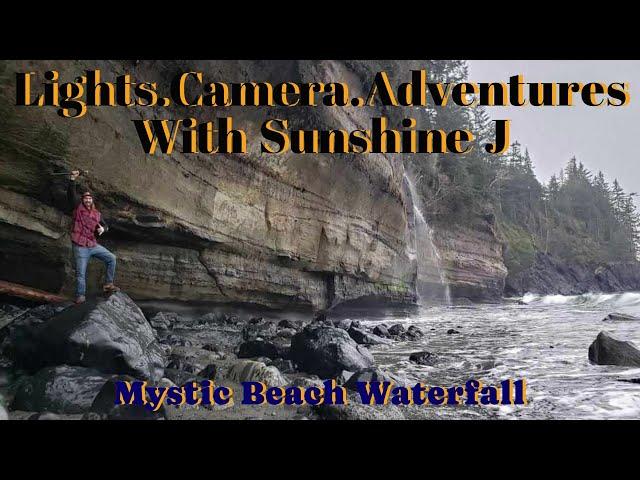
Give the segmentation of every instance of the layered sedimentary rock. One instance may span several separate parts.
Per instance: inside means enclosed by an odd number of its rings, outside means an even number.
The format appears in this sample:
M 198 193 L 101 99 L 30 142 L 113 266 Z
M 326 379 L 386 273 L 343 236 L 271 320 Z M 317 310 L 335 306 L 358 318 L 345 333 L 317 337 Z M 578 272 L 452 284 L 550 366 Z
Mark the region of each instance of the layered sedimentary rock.
M 343 62 L 263 62 L 259 61 L 189 62 L 96 62 L 16 61 L 3 64 L 0 98 L 3 117 L 0 183 L 0 272 L 3 279 L 53 291 L 73 291 L 73 271 L 68 233 L 70 220 L 64 194 L 64 177 L 50 175 L 74 167 L 90 170 L 84 180 L 94 191 L 94 199 L 112 228 L 101 242 L 119 256 L 117 280 L 133 298 L 256 303 L 276 307 L 303 306 L 317 309 L 364 296 L 405 302 L 414 300 L 415 263 L 406 253 L 407 213 L 401 185 L 403 174 L 402 158 L 391 155 L 296 155 L 272 156 L 259 153 L 259 127 L 266 118 L 288 118 L 296 128 L 342 128 L 350 130 L 366 126 L 375 110 L 325 107 L 282 110 L 277 108 L 253 107 L 218 109 L 93 107 L 80 119 L 63 119 L 51 108 L 15 107 L 15 72 L 58 70 L 62 80 L 72 80 L 85 69 L 101 68 L 104 80 L 126 72 L 143 81 L 157 81 L 166 88 L 177 71 L 201 71 L 209 78 L 227 81 L 348 81 L 355 95 L 364 95 L 370 72 L 386 67 L 400 75 L 409 71 L 412 65 L 360 65 Z M 145 156 L 131 120 L 143 118 L 181 118 L 190 116 L 209 121 L 216 115 L 233 116 L 235 124 L 248 131 L 250 151 L 247 155 L 160 154 Z M 102 267 L 91 265 L 88 284 L 95 287 Z
M 475 223 L 465 225 L 458 223 L 440 221 L 432 223 L 434 242 L 440 252 L 442 269 L 451 291 L 452 298 L 461 298 L 491 300 L 502 298 L 507 272 L 503 257 L 503 244 L 499 241 L 491 221 L 479 217 Z
M 506 294 L 512 296 L 519 296 L 526 293 L 575 295 L 591 292 L 610 292 L 640 290 L 640 262 L 616 262 L 599 265 L 579 264 L 568 264 L 549 254 L 537 252 L 534 262 L 527 269 L 507 277 L 505 289 Z

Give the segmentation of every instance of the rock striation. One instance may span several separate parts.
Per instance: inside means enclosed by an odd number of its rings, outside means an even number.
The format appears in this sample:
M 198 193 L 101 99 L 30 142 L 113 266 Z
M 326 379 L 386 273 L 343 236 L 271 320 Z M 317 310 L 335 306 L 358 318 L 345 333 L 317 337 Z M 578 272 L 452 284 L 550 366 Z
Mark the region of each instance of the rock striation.
M 521 296 L 525 293 L 575 295 L 593 292 L 615 292 L 640 290 L 640 262 L 617 262 L 600 265 L 575 264 L 567 265 L 552 255 L 538 252 L 532 265 L 526 269 L 513 275 L 507 277 L 505 287 L 505 294 L 509 296 Z
M 260 304 L 268 307 L 323 309 L 337 303 L 367 297 L 405 303 L 415 301 L 415 262 L 406 254 L 407 200 L 401 186 L 404 170 L 400 155 L 261 155 L 259 129 L 264 119 L 284 117 L 296 128 L 341 128 L 352 130 L 367 125 L 373 112 L 368 109 L 324 107 L 293 109 L 258 107 L 199 109 L 173 106 L 150 109 L 139 107 L 93 107 L 80 119 L 59 118 L 54 108 L 15 108 L 15 84 L 7 80 L 0 91 L 4 144 L 0 182 L 0 278 L 52 291 L 72 293 L 73 281 L 64 177 L 51 175 L 74 167 L 90 171 L 83 179 L 93 189 L 95 201 L 112 228 L 101 241 L 118 256 L 117 281 L 135 299 L 162 299 Z M 161 61 L 95 61 L 91 62 L 11 61 L 5 71 L 59 71 L 61 79 L 72 79 L 86 69 L 100 68 L 104 80 L 126 71 L 142 81 L 156 81 L 166 86 L 178 71 L 201 71 L 208 78 L 229 82 L 256 81 L 348 81 L 355 95 L 365 95 L 373 71 L 387 68 L 399 75 L 409 71 L 413 63 L 363 62 Z M 229 116 L 248 133 L 250 150 L 247 154 L 144 154 L 131 119 L 195 117 L 200 122 L 215 116 Z M 102 266 L 92 265 L 89 270 L 89 286 L 97 286 Z

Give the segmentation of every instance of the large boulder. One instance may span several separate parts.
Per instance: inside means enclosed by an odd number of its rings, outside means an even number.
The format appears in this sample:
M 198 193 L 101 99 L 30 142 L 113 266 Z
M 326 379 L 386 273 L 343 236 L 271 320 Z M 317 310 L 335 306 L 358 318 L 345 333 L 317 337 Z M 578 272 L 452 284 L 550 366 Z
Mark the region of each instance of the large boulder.
M 593 363 L 601 365 L 614 365 L 634 367 L 640 367 L 640 351 L 632 342 L 620 340 L 615 338 L 606 332 L 601 331 L 594 342 L 589 346 L 589 360 Z
M 94 399 L 98 394 L 103 385 L 109 380 L 110 376 L 93 369 L 74 366 L 63 365 L 54 367 L 48 367 L 41 370 L 32 377 L 23 377 L 18 383 L 16 393 L 10 408 L 14 410 L 19 410 L 35 412 L 47 412 L 69 414 L 78 414 L 89 410 Z
M 424 332 L 419 328 L 413 325 L 412 325 L 408 327 L 407 332 L 407 337 L 411 339 L 416 339 L 421 338 L 424 336 Z
M 406 331 L 405 327 L 401 324 L 395 324 L 388 328 L 388 333 L 392 336 L 398 336 L 402 335 L 406 333 Z
M 32 372 L 44 366 L 65 364 L 94 368 L 105 373 L 128 374 L 138 378 L 155 380 L 162 378 L 163 368 L 165 364 L 165 352 L 159 345 L 152 329 L 140 309 L 126 294 L 119 292 L 106 299 L 97 299 L 66 309 L 52 317 L 42 324 L 14 331 L 16 337 L 12 339 L 16 363 Z
M 283 357 L 284 349 L 269 341 L 254 340 L 250 340 L 242 343 L 239 347 L 238 354 L 238 358 L 249 358 L 266 357 L 270 359 L 275 359 L 281 357 Z
M 316 374 L 323 378 L 332 378 L 344 370 L 355 371 L 374 365 L 374 359 L 366 348 L 357 344 L 346 331 L 340 328 L 325 326 L 314 326 L 310 325 L 294 336 L 291 343 L 290 358 L 297 363 L 300 369 L 307 372 Z
M 133 377 L 126 375 L 122 375 L 113 377 L 103 384 L 89 407 L 90 411 L 101 416 L 106 419 L 111 420 L 157 420 L 166 416 L 166 408 L 164 404 L 156 411 L 150 409 L 143 405 L 116 404 L 116 382 L 120 381 L 132 383 L 136 381 Z M 166 385 L 157 385 L 161 387 Z
M 438 356 L 431 352 L 426 351 L 416 352 L 409 355 L 409 362 L 415 363 L 421 365 L 434 366 L 438 361 Z
M 640 317 L 638 317 L 626 314 L 614 312 L 607 315 L 603 320 L 604 321 L 640 321 Z
M 396 386 L 405 386 L 409 385 L 409 381 L 404 377 L 376 367 L 370 367 L 358 371 L 353 374 L 350 377 L 344 385 L 347 389 L 357 391 L 358 389 L 358 383 L 364 383 L 377 382 L 381 383 L 388 382 L 392 383 Z
M 357 328 L 352 326 L 348 331 L 349 336 L 357 343 L 361 345 L 368 345 L 387 344 L 391 342 L 375 334 L 368 332 L 361 328 Z
M 241 360 L 231 365 L 227 372 L 226 378 L 239 383 L 252 381 L 265 383 L 268 387 L 277 386 L 284 386 L 289 383 L 275 366 L 268 366 L 262 362 L 247 360 Z
M 333 321 L 333 325 L 337 328 L 340 328 L 348 331 L 351 327 L 354 322 L 352 320 L 348 319 L 339 319 Z
M 380 337 L 386 338 L 390 338 L 391 336 L 385 324 L 380 324 L 375 326 L 372 333 Z

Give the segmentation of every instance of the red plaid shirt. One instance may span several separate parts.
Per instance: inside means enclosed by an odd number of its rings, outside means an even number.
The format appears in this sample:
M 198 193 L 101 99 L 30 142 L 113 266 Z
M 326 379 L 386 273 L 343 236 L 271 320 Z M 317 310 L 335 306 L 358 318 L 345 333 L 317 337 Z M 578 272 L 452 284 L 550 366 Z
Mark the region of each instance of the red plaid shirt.
M 82 203 L 76 207 L 73 216 L 73 227 L 71 235 L 72 242 L 80 246 L 87 247 L 93 247 L 97 245 L 97 242 L 95 236 L 95 231 L 101 219 L 101 214 L 97 209 L 93 208 L 89 210 Z

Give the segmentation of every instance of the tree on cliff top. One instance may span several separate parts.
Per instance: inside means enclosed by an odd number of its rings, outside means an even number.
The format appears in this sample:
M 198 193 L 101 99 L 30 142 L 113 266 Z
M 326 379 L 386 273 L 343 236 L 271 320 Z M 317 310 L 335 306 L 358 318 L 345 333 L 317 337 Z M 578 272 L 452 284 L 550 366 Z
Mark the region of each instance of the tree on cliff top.
M 635 260 L 640 252 L 640 220 L 631 194 L 626 194 L 617 181 L 610 188 L 601 171 L 594 176 L 576 157 L 571 158 L 557 176 L 552 176 L 547 185 L 542 185 L 535 176 L 532 159 L 527 149 L 516 140 L 504 156 L 489 155 L 482 147 L 493 134 L 493 123 L 483 108 L 462 108 L 452 103 L 444 107 L 428 109 L 429 128 L 465 128 L 474 132 L 476 137 L 474 149 L 469 155 L 442 154 L 428 158 L 411 158 L 407 160 L 420 179 L 417 186 L 425 207 L 425 216 L 431 221 L 445 221 L 468 225 L 487 217 L 487 213 L 493 213 L 499 230 L 507 243 L 507 267 L 525 268 L 534 258 L 535 251 L 551 253 L 568 262 L 591 263 Z M 436 81 L 449 82 L 465 81 L 467 72 L 466 63 L 459 61 L 429 61 L 429 73 Z

